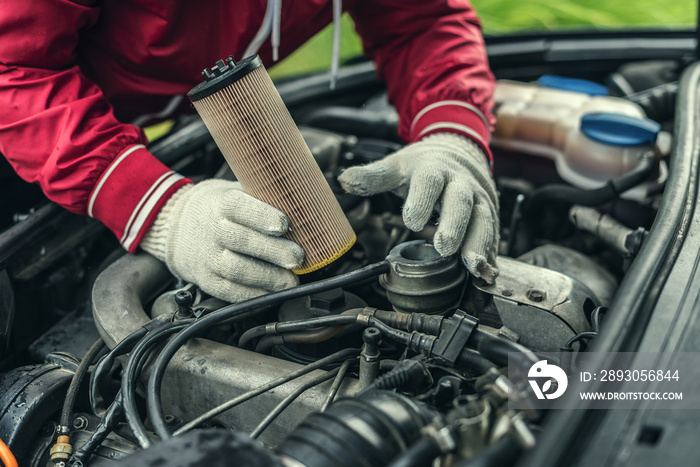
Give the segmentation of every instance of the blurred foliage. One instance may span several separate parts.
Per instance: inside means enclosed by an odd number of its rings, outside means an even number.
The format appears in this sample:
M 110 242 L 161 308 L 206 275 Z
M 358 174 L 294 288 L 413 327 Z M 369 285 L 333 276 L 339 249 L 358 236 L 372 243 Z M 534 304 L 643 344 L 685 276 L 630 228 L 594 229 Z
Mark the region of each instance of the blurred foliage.
M 614 29 L 645 26 L 676 28 L 692 27 L 696 23 L 697 9 L 697 0 L 675 0 L 671 2 L 664 2 L 656 0 L 561 0 L 557 1 L 545 0 L 471 0 L 480 17 L 486 34 L 493 34 L 519 31 L 575 29 Z
M 697 14 L 697 0 L 676 0 L 664 2 L 655 0 L 471 0 L 482 20 L 485 34 L 498 34 L 522 31 L 534 31 L 572 29 L 614 29 L 647 26 L 669 28 L 687 28 L 695 25 Z M 302 47 L 270 70 L 273 80 L 300 74 L 329 70 L 331 58 L 332 29 L 330 25 L 315 36 Z M 342 23 L 341 61 L 357 56 L 362 53 L 361 42 L 355 33 L 352 21 L 346 13 Z
M 329 25 L 280 63 L 271 68 L 270 74 L 273 79 L 277 79 L 307 73 L 326 70 L 330 69 L 332 45 L 332 25 Z M 345 60 L 362 54 L 361 41 L 354 29 L 354 24 L 348 15 L 344 14 L 341 25 L 342 30 L 341 41 L 341 63 Z
M 144 128 L 143 129 L 146 137 L 149 142 L 152 142 L 166 135 L 171 131 L 175 124 L 175 120 L 167 120 Z

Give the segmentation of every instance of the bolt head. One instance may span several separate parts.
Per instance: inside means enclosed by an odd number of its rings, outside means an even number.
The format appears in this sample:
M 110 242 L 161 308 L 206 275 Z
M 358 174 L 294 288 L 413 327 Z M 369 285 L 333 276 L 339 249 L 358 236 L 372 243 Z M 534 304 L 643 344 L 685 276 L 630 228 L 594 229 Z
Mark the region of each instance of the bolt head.
M 166 414 L 164 418 L 165 421 L 168 426 L 174 426 L 178 422 L 177 418 L 174 415 L 170 414 Z
M 88 421 L 86 417 L 82 416 L 77 416 L 79 417 L 74 418 L 72 424 L 73 424 L 73 428 L 77 430 L 81 430 L 87 427 L 89 422 Z
M 545 292 L 544 292 L 540 290 L 533 289 L 528 293 L 528 297 L 530 301 L 536 302 L 540 302 L 544 300 L 545 296 Z

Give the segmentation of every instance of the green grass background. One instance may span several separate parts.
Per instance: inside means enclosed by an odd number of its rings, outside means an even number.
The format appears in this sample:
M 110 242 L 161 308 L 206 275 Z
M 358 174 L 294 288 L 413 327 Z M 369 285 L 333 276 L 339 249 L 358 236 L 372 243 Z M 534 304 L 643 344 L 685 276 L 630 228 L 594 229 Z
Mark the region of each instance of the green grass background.
M 687 28 L 695 25 L 697 13 L 697 0 L 514 0 L 471 0 L 482 21 L 485 34 L 498 34 L 521 31 L 546 31 L 566 29 L 614 29 L 647 26 L 666 28 Z M 329 69 L 331 53 L 331 27 L 329 26 L 289 57 L 272 68 L 270 72 L 274 80 L 305 73 Z M 343 18 L 342 31 L 341 56 L 344 60 L 362 54 L 361 42 L 355 33 L 351 19 L 346 14 Z

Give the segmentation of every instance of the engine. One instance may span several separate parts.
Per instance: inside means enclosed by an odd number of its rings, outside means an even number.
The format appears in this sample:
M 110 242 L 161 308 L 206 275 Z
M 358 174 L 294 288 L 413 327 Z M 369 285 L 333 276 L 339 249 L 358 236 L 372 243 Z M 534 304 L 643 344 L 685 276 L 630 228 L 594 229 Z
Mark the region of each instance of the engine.
M 164 265 L 147 254 L 122 255 L 95 225 L 70 218 L 53 231 L 61 267 L 38 254 L 14 260 L 0 284 L 13 282 L 15 294 L 0 293 L 0 308 L 12 311 L 28 301 L 19 295 L 38 281 L 61 313 L 28 348 L 28 357 L 1 377 L 0 434 L 24 466 L 75 465 L 226 465 L 347 466 L 509 465 L 534 444 L 547 412 L 509 409 L 509 398 L 529 389 L 511 379 L 507 368 L 512 357 L 534 366 L 542 352 L 584 352 L 600 330 L 619 283 L 644 240 L 665 182 L 669 135 L 646 119 L 644 102 L 506 81 L 499 83 L 495 101 L 499 120 L 493 143 L 497 163 L 494 174 L 500 195 L 499 275 L 493 285 L 470 276 L 458 257 L 441 257 L 431 245 L 435 221 L 419 233 L 408 230 L 401 219 L 402 198 L 389 193 L 362 199 L 343 192 L 335 178 L 345 168 L 374 161 L 402 147 L 396 135 L 397 117 L 380 91 L 352 105 L 306 105 L 292 111 L 303 137 L 357 238 L 355 245 L 337 261 L 302 276 L 300 286 L 237 304 L 227 304 L 172 276 Z M 213 176 L 235 180 L 200 119 L 182 119 L 169 135 L 153 144 L 152 151 L 167 163 L 197 179 Z M 622 145 L 611 140 L 621 135 L 633 138 Z M 81 285 L 87 294 L 72 293 Z

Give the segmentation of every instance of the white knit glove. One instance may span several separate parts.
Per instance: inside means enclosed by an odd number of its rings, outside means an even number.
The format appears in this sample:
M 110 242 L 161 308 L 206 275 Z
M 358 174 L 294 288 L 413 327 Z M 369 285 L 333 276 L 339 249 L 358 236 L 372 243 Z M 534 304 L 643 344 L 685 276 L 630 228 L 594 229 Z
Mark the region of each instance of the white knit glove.
M 288 269 L 300 266 L 304 256 L 302 248 L 294 242 L 280 237 L 288 230 L 289 222 L 286 216 L 275 208 L 244 193 L 238 183 L 222 180 L 209 180 L 193 185 L 187 185 L 181 188 L 169 199 L 144 237 L 140 245 L 142 249 L 163 261 L 176 277 L 192 282 L 211 295 L 233 303 L 296 285 L 299 279 Z
M 452 133 L 438 133 L 428 136 L 379 161 L 364 166 L 348 168 L 338 179 L 347 192 L 365 196 L 392 190 L 406 199 L 403 209 L 403 219 L 406 226 L 413 231 L 420 231 L 428 221 L 435 207 L 440 213 L 440 218 L 433 241 L 435 249 L 443 256 L 453 255 L 462 246 L 461 256 L 471 274 L 492 283 L 498 274 L 496 260 L 499 230 L 497 193 L 484 153 L 475 143 L 463 136 Z

